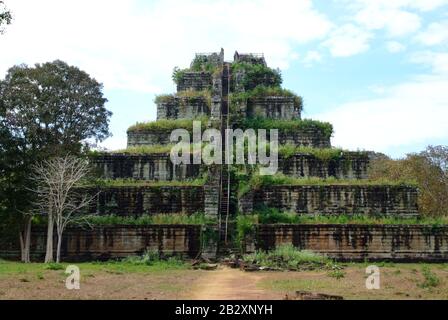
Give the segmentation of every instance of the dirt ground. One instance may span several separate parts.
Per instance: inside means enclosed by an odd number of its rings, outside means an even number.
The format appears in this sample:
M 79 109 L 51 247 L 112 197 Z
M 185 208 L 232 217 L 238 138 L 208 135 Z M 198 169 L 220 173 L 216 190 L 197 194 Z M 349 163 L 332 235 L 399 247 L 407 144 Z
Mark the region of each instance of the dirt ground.
M 154 270 L 142 268 L 134 269 L 101 267 L 79 264 L 81 272 L 81 290 L 66 290 L 65 285 L 66 275 L 63 270 L 47 270 L 42 267 L 30 267 L 20 264 L 12 265 L 2 268 L 3 261 L 0 265 L 0 299 L 203 299 L 224 299 L 229 300 L 252 299 L 283 299 L 287 293 L 291 295 L 297 290 L 339 295 L 347 299 L 448 299 L 448 265 L 440 264 L 434 265 L 400 264 L 380 266 L 380 290 L 367 290 L 365 286 L 366 277 L 365 264 L 352 264 L 346 265 L 339 279 L 323 271 L 291 272 L 246 272 L 221 266 L 215 271 L 192 270 L 187 268 L 181 269 Z M 424 268 L 429 269 L 432 275 L 429 283 L 427 273 L 423 272 Z

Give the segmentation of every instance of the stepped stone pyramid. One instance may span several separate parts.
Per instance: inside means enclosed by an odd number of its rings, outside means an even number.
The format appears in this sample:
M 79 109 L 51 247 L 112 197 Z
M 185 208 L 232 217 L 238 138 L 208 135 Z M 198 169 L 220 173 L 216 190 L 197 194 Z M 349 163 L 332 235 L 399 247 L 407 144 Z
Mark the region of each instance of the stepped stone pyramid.
M 235 52 L 233 62 L 226 62 L 222 51 L 217 53 L 197 54 L 188 69 L 176 69 L 172 76 L 177 85 L 177 93 L 157 97 L 157 121 L 137 124 L 128 129 L 128 150 L 99 154 L 92 160 L 103 178 L 123 181 L 102 187 L 97 200 L 90 208 L 92 213 L 137 216 L 144 214 L 192 214 L 198 212 L 217 217 L 219 222 L 231 219 L 237 214 L 250 214 L 262 206 L 299 214 L 318 215 L 360 214 L 411 217 L 418 215 L 417 200 L 417 189 L 411 186 L 390 184 L 376 184 L 368 179 L 369 154 L 365 152 L 351 152 L 331 148 L 332 124 L 301 118 L 302 98 L 280 87 L 281 77 L 279 71 L 269 68 L 262 54 L 242 54 Z M 191 132 L 193 119 L 201 119 L 204 128 L 217 128 L 223 133 L 226 128 L 278 129 L 280 151 L 278 162 L 278 173 L 300 182 L 295 184 L 281 183 L 264 184 L 256 187 L 250 186 L 243 193 L 238 190 L 240 182 L 250 180 L 251 170 L 236 173 L 231 167 L 224 165 L 187 164 L 175 165 L 170 161 L 170 134 L 173 129 L 183 128 Z

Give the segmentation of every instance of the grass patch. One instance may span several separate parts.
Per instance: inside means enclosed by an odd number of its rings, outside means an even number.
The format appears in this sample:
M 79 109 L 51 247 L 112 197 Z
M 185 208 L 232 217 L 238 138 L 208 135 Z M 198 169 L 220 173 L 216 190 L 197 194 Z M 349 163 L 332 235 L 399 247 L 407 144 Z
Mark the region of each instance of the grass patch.
M 201 121 L 201 130 L 205 129 L 208 122 L 208 117 L 200 117 L 196 119 L 178 119 L 174 120 L 170 119 L 163 119 L 155 121 L 147 122 L 138 122 L 132 126 L 128 128 L 127 132 L 145 132 L 149 131 L 156 132 L 170 132 L 176 129 L 184 129 L 190 132 L 194 131 L 193 130 L 193 121 Z
M 245 263 L 253 264 L 258 266 L 277 269 L 296 270 L 296 271 L 303 270 L 311 270 L 327 268 L 332 262 L 331 260 L 319 254 L 305 250 L 301 251 L 289 244 L 277 246 L 277 248 L 271 251 L 258 251 L 254 253 L 242 256 Z
M 307 130 L 321 131 L 322 136 L 329 139 L 333 133 L 333 126 L 327 122 L 323 122 L 315 120 L 308 119 L 300 120 L 279 120 L 267 118 L 249 118 L 242 121 L 242 129 L 247 129 L 251 128 L 255 130 L 260 129 L 278 129 L 279 131 L 286 132 L 309 131 Z
M 361 156 L 367 156 L 366 152 L 351 152 L 338 148 L 315 148 L 303 146 L 296 146 L 292 144 L 286 144 L 282 145 L 279 145 L 278 149 L 278 153 L 281 157 L 286 158 L 299 154 L 311 155 L 318 159 L 323 161 L 338 160 L 342 159 L 347 154 L 351 155 L 355 154 Z
M 296 178 L 279 173 L 272 175 L 260 175 L 255 172 L 251 177 L 249 184 L 253 189 L 259 189 L 260 187 L 276 185 L 301 186 L 326 186 L 330 185 L 363 186 L 417 186 L 414 181 L 407 181 L 383 179 L 377 179 L 373 180 L 369 179 L 338 179 L 334 177 L 322 178 L 315 177 L 303 178 Z
M 261 85 L 256 87 L 252 90 L 243 92 L 233 93 L 230 96 L 230 101 L 239 103 L 244 102 L 251 99 L 267 97 L 273 96 L 290 97 L 294 99 L 294 105 L 301 111 L 303 108 L 303 99 L 290 90 L 284 89 L 278 86 L 276 87 L 269 87 Z
M 199 100 L 203 100 L 207 106 L 211 105 L 211 90 L 202 90 L 200 91 L 182 91 L 175 94 L 161 95 L 157 95 L 154 101 L 156 104 L 167 103 L 174 103 L 176 99 L 180 99 L 179 103 L 182 104 L 195 102 Z
M 254 213 L 250 218 L 246 216 L 248 220 L 256 221 L 261 224 L 349 224 L 372 225 L 425 225 L 431 227 L 448 226 L 448 217 L 430 218 L 432 217 L 410 218 L 405 218 L 377 216 L 355 215 L 342 214 L 337 216 L 331 215 L 302 215 L 295 213 L 283 212 L 275 208 L 271 208 L 260 206 L 255 209 Z M 390 263 L 386 265 L 390 267 Z
M 140 187 L 146 187 L 144 186 L 153 187 L 178 187 L 199 186 L 203 186 L 208 178 L 204 174 L 204 176 L 196 179 L 179 181 L 156 181 L 128 179 L 98 179 L 91 181 L 86 181 L 84 187 Z
M 142 215 L 138 217 L 130 217 L 114 215 L 94 216 L 93 215 L 84 217 L 87 224 L 102 226 L 117 225 L 132 225 L 139 226 L 159 224 L 174 224 L 197 225 L 213 224 L 217 222 L 215 218 L 206 217 L 202 212 L 190 215 L 182 214 L 168 214 L 146 215 Z

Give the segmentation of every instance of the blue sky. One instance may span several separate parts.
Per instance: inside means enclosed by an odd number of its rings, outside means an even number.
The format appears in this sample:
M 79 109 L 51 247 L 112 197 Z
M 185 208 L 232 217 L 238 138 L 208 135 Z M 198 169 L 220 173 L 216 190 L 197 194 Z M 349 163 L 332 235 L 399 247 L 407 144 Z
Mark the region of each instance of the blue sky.
M 31 64 L 59 59 L 78 66 L 104 84 L 109 108 L 114 114 L 111 120 L 112 137 L 101 145 L 106 148 L 118 149 L 126 146 L 126 128 L 138 121 L 155 120 L 156 110 L 153 100 L 156 94 L 174 92 L 174 86 L 171 81 L 171 71 L 174 66 L 187 67 L 196 52 L 218 51 L 222 46 L 229 61 L 235 49 L 241 52 L 264 52 L 269 65 L 281 68 L 284 78 L 284 86 L 303 96 L 305 103 L 305 117 L 329 121 L 335 125 L 333 145 L 351 149 L 363 149 L 379 151 L 397 157 L 422 150 L 427 144 L 448 144 L 448 0 L 363 0 L 207 1 L 177 0 L 160 1 L 52 0 L 5 0 L 6 4 L 14 13 L 15 21 L 0 38 L 0 77 L 4 75 L 9 66 L 20 63 Z

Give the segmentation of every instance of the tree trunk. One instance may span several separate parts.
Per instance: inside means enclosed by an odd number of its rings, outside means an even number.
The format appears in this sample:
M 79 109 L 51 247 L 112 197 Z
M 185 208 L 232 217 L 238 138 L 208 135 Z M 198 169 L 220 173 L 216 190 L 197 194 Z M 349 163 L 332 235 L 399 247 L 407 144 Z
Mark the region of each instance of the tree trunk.
M 22 230 L 20 233 L 21 257 L 21 261 L 25 263 L 29 263 L 30 261 L 30 252 L 31 232 L 31 228 L 32 220 L 31 216 L 26 216 L 28 217 L 25 217 L 24 225 Z
M 56 258 L 56 262 L 59 263 L 60 263 L 60 254 L 61 250 L 62 236 L 62 232 L 58 232 L 57 247 Z
M 49 263 L 54 261 L 53 239 L 54 225 L 54 221 L 52 212 L 51 208 L 49 208 L 48 217 L 47 233 L 46 252 L 45 259 L 45 263 Z

